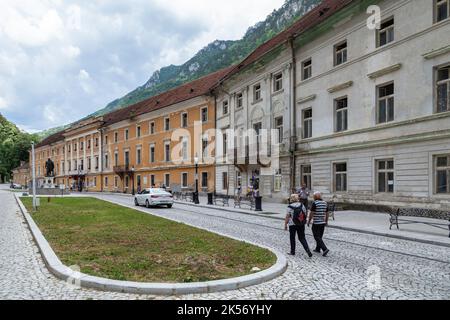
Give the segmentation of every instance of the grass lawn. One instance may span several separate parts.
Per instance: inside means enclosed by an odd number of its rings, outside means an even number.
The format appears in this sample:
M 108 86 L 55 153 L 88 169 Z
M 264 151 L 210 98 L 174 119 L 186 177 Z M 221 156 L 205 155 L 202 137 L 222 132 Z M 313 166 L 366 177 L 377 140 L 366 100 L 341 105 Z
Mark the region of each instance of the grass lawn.
M 60 259 L 66 266 L 79 265 L 82 273 L 111 279 L 144 282 L 192 282 L 222 279 L 250 274 L 253 266 L 264 270 L 276 263 L 276 256 L 268 250 L 224 237 L 205 231 L 93 198 L 52 198 L 50 203 L 43 197 L 39 212 L 32 214 L 33 218 Z M 31 212 L 32 198 L 21 198 L 27 209 Z

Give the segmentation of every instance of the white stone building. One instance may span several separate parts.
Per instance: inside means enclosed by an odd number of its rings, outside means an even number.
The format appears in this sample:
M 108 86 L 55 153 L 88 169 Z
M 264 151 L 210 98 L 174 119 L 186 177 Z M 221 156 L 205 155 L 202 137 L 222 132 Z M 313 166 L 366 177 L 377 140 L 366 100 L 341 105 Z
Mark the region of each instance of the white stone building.
M 217 129 L 250 127 L 260 122 L 267 128 L 275 128 L 278 117 L 282 116 L 284 149 L 281 160 L 281 179 L 277 178 L 278 171 L 262 176 L 261 191 L 263 197 L 278 200 L 284 200 L 292 188 L 306 182 L 312 190 L 322 191 L 326 198 L 336 198 L 337 202 L 394 206 L 401 205 L 433 209 L 450 209 L 450 0 L 330 1 L 326 0 L 287 31 L 274 45 L 238 70 L 224 81 L 218 93 L 218 110 Z M 236 173 L 241 166 L 217 166 L 216 189 L 219 194 L 226 191 L 222 178 L 227 171 L 229 188 L 235 188 Z M 365 10 L 375 3 L 381 10 L 381 23 L 378 29 L 369 28 L 372 15 Z M 274 91 L 274 79 L 281 71 L 283 80 L 283 91 L 278 94 Z M 253 168 L 249 165 L 241 174 L 243 188 L 248 183 Z M 261 85 L 262 101 L 253 101 L 257 83 Z M 243 93 L 243 107 L 237 107 L 237 94 Z M 227 116 L 222 114 L 223 101 L 229 101 Z M 288 44 L 293 44 L 293 52 Z
M 291 117 L 290 113 L 293 109 L 292 90 L 293 79 L 292 56 L 286 48 L 280 48 L 269 63 L 260 68 L 251 68 L 246 71 L 235 74 L 225 81 L 218 90 L 216 129 L 223 133 L 218 139 L 218 148 L 222 147 L 224 140 L 228 147 L 228 164 L 216 166 L 216 193 L 234 195 L 241 185 L 242 194 L 254 186 L 254 179 L 259 180 L 259 193 L 265 200 L 285 198 L 289 193 L 290 179 L 290 164 L 289 147 L 291 134 L 290 130 L 291 126 L 288 122 Z M 247 131 L 253 129 L 257 134 L 261 130 L 275 130 L 279 133 L 280 153 L 279 166 L 267 165 L 255 158 L 251 162 L 252 154 L 248 149 L 246 155 L 241 153 L 243 149 L 243 137 Z M 231 130 L 236 136 L 233 144 L 231 133 L 226 131 Z M 233 156 L 233 146 L 238 150 Z M 222 138 L 225 133 L 226 138 Z

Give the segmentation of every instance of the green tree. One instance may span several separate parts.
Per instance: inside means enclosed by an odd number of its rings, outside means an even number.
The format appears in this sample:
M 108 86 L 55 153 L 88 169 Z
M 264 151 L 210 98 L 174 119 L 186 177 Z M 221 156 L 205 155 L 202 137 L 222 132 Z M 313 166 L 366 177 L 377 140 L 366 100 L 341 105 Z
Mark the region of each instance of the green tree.
M 0 182 L 6 182 L 10 180 L 12 170 L 20 165 L 20 161 L 29 161 L 29 152 L 32 141 L 38 142 L 39 138 L 37 135 L 24 132 L 19 129 L 0 114 Z

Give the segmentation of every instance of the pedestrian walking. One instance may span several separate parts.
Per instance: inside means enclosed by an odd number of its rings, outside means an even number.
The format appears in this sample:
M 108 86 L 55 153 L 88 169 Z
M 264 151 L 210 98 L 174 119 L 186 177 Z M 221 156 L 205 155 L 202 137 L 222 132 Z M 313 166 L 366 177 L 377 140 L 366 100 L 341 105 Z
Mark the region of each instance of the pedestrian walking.
M 307 188 L 306 184 L 302 184 L 301 188 L 297 190 L 299 191 L 297 192 L 300 198 L 300 201 L 307 209 L 308 205 L 308 199 L 310 194 L 310 190 Z
M 290 242 L 291 250 L 289 255 L 295 255 L 296 251 L 296 234 L 299 240 L 309 257 L 312 257 L 312 254 L 309 248 L 305 235 L 305 227 L 307 220 L 307 210 L 305 206 L 301 203 L 299 198 L 297 194 L 293 194 L 290 198 L 289 204 L 285 220 L 285 230 L 289 230 L 290 236 Z
M 308 228 L 313 220 L 312 230 L 314 238 L 316 242 L 316 248 L 314 251 L 318 253 L 323 252 L 324 257 L 328 256 L 329 250 L 324 243 L 323 238 L 325 228 L 328 224 L 328 203 L 322 200 L 322 196 L 320 192 L 314 192 L 314 201 L 311 207 L 310 214 L 308 222 Z

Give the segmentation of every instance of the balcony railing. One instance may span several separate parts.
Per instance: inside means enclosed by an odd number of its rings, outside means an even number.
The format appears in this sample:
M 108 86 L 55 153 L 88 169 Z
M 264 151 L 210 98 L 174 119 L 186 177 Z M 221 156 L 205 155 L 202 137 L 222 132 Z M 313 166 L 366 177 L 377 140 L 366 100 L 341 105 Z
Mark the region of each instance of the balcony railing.
M 126 174 L 131 173 L 131 169 L 130 165 L 124 165 L 122 166 L 114 166 L 113 169 L 114 173 L 119 174 Z

